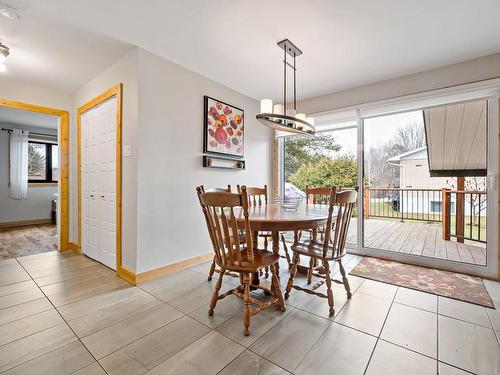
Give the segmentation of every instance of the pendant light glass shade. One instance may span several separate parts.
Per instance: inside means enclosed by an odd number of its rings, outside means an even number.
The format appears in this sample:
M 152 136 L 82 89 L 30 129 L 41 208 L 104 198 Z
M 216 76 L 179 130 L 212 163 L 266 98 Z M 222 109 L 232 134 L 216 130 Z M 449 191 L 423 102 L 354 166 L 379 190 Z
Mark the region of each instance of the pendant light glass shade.
M 271 99 L 262 99 L 260 102 L 260 109 L 261 113 L 273 113 L 273 103 Z
M 272 113 L 274 114 L 283 115 L 284 113 L 283 114 L 283 109 L 284 109 L 282 104 L 276 104 L 273 106 L 273 110 Z

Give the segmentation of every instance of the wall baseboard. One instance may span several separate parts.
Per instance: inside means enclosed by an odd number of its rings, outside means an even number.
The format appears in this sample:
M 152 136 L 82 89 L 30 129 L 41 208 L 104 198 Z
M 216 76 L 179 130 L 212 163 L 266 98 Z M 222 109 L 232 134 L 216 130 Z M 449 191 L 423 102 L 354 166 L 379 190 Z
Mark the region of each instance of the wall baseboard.
M 135 280 L 136 284 L 142 283 L 183 270 L 203 263 L 209 261 L 213 259 L 214 255 L 213 250 L 205 253 L 170 264 L 148 271 L 141 273 L 135 275 Z
M 121 265 L 117 271 L 118 276 L 120 277 L 129 283 L 133 285 L 135 285 L 137 284 L 137 280 L 136 274 L 127 268 L 122 265 Z
M 51 224 L 52 222 L 51 218 L 48 218 L 44 219 L 36 219 L 19 221 L 7 222 L 1 222 L 0 225 L 0 229 L 27 226 L 46 224 Z

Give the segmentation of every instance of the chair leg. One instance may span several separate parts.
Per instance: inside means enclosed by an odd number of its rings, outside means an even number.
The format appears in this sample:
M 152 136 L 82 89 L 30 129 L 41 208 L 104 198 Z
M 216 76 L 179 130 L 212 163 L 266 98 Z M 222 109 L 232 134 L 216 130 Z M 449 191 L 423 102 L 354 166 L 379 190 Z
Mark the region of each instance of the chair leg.
M 347 294 L 347 298 L 350 299 L 352 296 L 352 294 L 350 290 L 350 286 L 347 278 L 345 270 L 343 266 L 342 261 L 341 259 L 338 260 L 339 264 L 339 267 L 342 277 L 343 284 L 345 288 Z
M 323 261 L 323 265 L 325 269 L 325 275 L 326 279 L 325 280 L 327 288 L 327 294 L 329 306 L 329 312 L 331 316 L 333 316 L 335 312 L 334 307 L 334 299 L 332 289 L 332 284 L 329 265 L 328 261 Z
M 281 237 L 285 254 L 286 259 L 290 270 L 291 266 L 291 259 L 289 253 L 288 246 L 287 248 L 286 242 L 283 234 Z
M 245 336 L 249 336 L 250 314 L 250 275 L 246 273 L 243 277 L 244 289 L 244 296 L 243 300 L 244 304 L 243 309 L 243 319 L 244 329 L 243 333 Z
M 311 257 L 310 259 L 308 271 L 307 278 L 307 284 L 310 285 L 312 281 L 313 271 L 315 264 L 315 258 L 313 258 Z
M 219 291 L 221 287 L 224 274 L 224 270 L 222 267 L 220 270 L 219 277 L 215 286 L 214 292 L 212 296 L 208 313 L 209 316 L 213 316 L 215 306 L 216 306 L 218 299 Z
M 277 298 L 278 300 L 277 310 L 281 310 L 282 312 L 286 311 L 286 310 L 282 293 L 280 287 L 280 283 L 278 278 L 277 275 L 276 267 L 272 264 L 270 267 L 272 275 L 271 288 L 273 295 L 273 297 Z
M 269 276 L 269 268 L 267 265 L 265 268 L 265 278 L 268 278 Z
M 215 265 L 216 267 L 215 260 L 213 260 L 208 274 L 208 281 L 211 281 L 212 279 L 212 277 L 215 271 Z
M 295 277 L 297 270 L 298 264 L 300 259 L 298 253 L 294 253 L 292 268 L 291 267 L 290 276 L 287 285 L 285 295 L 285 300 L 289 299 L 289 295 L 293 285 L 293 278 Z

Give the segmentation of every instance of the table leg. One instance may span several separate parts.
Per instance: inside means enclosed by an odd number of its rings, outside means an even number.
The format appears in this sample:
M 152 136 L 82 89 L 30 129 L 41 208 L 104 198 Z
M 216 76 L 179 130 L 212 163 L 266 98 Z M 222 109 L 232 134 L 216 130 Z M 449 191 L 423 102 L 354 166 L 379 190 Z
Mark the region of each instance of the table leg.
M 279 232 L 277 231 L 272 231 L 272 247 L 273 253 L 279 255 Z M 278 277 L 279 278 L 280 278 L 279 269 L 279 262 L 277 262 L 276 265 L 276 273 Z
M 252 243 L 253 248 L 252 250 L 254 251 L 258 249 L 258 231 L 254 231 L 253 234 L 253 245 Z M 252 283 L 252 285 L 259 285 L 260 283 L 259 274 L 258 272 L 253 274 Z

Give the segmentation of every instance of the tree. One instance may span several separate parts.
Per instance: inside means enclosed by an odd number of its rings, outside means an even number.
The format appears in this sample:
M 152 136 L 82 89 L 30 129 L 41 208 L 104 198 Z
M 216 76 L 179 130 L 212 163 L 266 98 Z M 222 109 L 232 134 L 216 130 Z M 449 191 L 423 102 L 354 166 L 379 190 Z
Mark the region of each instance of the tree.
M 473 225 L 478 226 L 479 220 L 479 216 L 485 216 L 487 207 L 487 196 L 477 193 L 472 193 L 470 194 L 464 194 L 463 197 L 466 205 L 470 207 L 472 212 L 471 213 Z M 486 177 L 465 177 L 464 186 L 464 191 L 479 192 L 486 192 Z M 457 184 L 458 186 L 457 178 L 453 177 L 446 181 L 447 183 L 452 190 L 457 190 Z M 458 194 L 457 197 L 458 200 Z
M 417 149 L 426 145 L 424 126 L 416 121 L 399 127 L 393 138 L 378 147 L 373 147 L 369 150 L 368 159 L 369 160 L 366 164 L 369 169 L 370 181 L 371 186 L 382 187 L 393 185 L 394 186 L 399 185 L 399 168 L 391 165 L 386 161 L 390 158 L 403 153 Z
M 353 156 L 346 155 L 333 159 L 327 157 L 323 157 L 303 165 L 293 174 L 290 177 L 290 182 L 303 191 L 305 191 L 306 186 L 323 187 L 327 187 L 336 186 L 344 188 L 353 187 L 357 186 L 357 167 L 356 162 Z
M 284 162 L 285 164 L 285 181 L 289 181 L 290 176 L 296 173 L 300 167 L 318 160 L 340 150 L 341 146 L 335 143 L 335 139 L 331 136 L 327 135 L 317 135 L 315 136 L 298 136 L 291 138 L 287 138 L 285 144 Z
M 38 147 L 37 147 L 31 143 L 28 143 L 28 176 L 36 176 L 43 177 L 45 173 L 45 156 L 40 152 Z
M 407 125 L 400 127 L 391 141 L 388 142 L 385 146 L 386 151 L 390 154 L 390 157 L 403 153 L 417 149 L 426 145 L 425 134 L 424 126 L 420 123 L 416 122 L 412 122 Z

